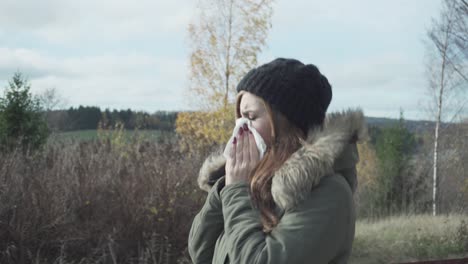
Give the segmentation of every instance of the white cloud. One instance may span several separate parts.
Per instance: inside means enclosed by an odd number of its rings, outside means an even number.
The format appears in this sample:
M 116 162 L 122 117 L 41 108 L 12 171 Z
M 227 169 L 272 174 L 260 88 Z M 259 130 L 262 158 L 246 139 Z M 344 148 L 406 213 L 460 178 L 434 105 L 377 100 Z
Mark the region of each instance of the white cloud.
M 38 92 L 54 86 L 72 105 L 95 105 L 111 107 L 153 110 L 164 109 L 187 109 L 189 105 L 185 92 L 188 85 L 188 52 L 173 47 L 182 47 L 188 24 L 192 18 L 197 0 L 166 1 L 144 0 L 85 0 L 81 1 L 61 0 L 1 0 L 0 5 L 0 40 L 9 40 L 0 45 L 0 87 L 17 70 L 24 72 L 31 80 L 33 91 Z M 371 113 L 398 115 L 399 107 L 415 116 L 419 106 L 419 100 L 424 94 L 425 83 L 421 53 L 421 39 L 432 16 L 437 13 L 440 1 L 413 0 L 378 1 L 368 0 L 345 1 L 333 0 L 328 1 L 308 0 L 287 1 L 281 0 L 274 3 L 273 27 L 268 42 L 269 47 L 259 58 L 270 58 L 258 61 L 265 62 L 277 56 L 291 56 L 310 63 L 316 63 L 333 84 L 334 94 L 331 108 L 362 106 Z M 146 50 L 139 50 L 143 45 Z
M 434 15 L 441 4 L 437 1 L 416 0 L 410 1 L 403 0 L 385 1 L 363 0 L 348 1 L 336 0 L 320 1 L 300 0 L 298 1 L 280 1 L 276 2 L 274 12 L 274 26 L 278 26 L 282 29 L 289 30 L 308 28 L 312 30 L 317 27 L 336 26 L 340 26 L 347 29 L 383 32 L 408 32 L 427 24 L 430 20 L 422 20 L 417 18 Z
M 133 54 L 125 55 L 92 56 L 80 57 L 70 57 L 63 59 L 53 57 L 34 50 L 20 49 L 10 49 L 0 48 L 0 73 L 5 83 L 17 69 L 23 72 L 30 80 L 32 87 L 32 92 L 39 93 L 48 88 L 55 87 L 62 96 L 72 105 L 98 105 L 111 107 L 143 109 L 151 110 L 164 109 L 172 110 L 184 108 L 181 102 L 182 93 L 185 88 L 184 77 L 180 72 L 186 72 L 187 66 L 185 61 L 169 58 L 158 58 L 146 55 Z
M 4 48 L 0 48 L 0 79 L 9 77 L 14 71 L 19 70 L 26 73 L 30 78 L 34 78 L 50 74 L 77 78 L 89 76 L 105 76 L 140 75 L 158 67 L 159 60 L 153 57 L 143 54 L 135 54 L 101 55 L 76 57 L 72 56 L 64 58 L 55 57 L 40 51 L 20 48 L 16 49 Z
M 381 54 L 383 55 L 340 62 L 338 63 L 327 64 L 320 66 L 321 71 L 325 73 L 329 78 L 331 83 L 338 88 L 358 90 L 374 89 L 380 87 L 393 87 L 394 91 L 404 91 L 408 89 L 408 86 L 419 85 L 423 75 L 423 65 L 407 58 L 399 54 Z
M 66 11 L 65 1 L 55 0 L 36 1 L 32 0 L 28 1 L 6 0 L 2 0 L 0 3 L 0 24 L 3 30 L 9 29 L 12 30 L 33 30 L 53 25 L 55 21 L 60 20 L 61 23 L 66 22 L 62 19 L 68 17 L 65 13 L 59 11 Z
M 365 111 L 383 116 L 398 117 L 400 107 L 412 118 L 420 118 L 425 115 L 421 106 L 426 99 L 425 90 L 427 85 L 424 73 L 424 48 L 421 42 L 432 17 L 437 16 L 441 1 L 427 1 L 423 0 L 407 1 L 403 0 L 387 1 L 360 0 L 352 1 L 332 0 L 328 1 L 277 1 L 274 7 L 273 26 L 269 39 L 269 47 L 263 55 L 264 63 L 278 56 L 297 58 L 306 63 L 315 63 L 328 78 L 333 87 L 333 100 L 329 108 L 336 110 L 348 107 L 362 106 Z
M 2 0 L 0 4 L 0 32 L 13 32 L 17 31 L 28 32 L 53 43 L 80 44 L 75 42 L 79 40 L 96 41 L 100 39 L 113 40 L 127 39 L 135 37 L 146 37 L 154 35 L 162 35 L 177 32 L 184 32 L 191 17 L 194 2 L 189 0 L 175 1 L 164 1 L 142 0 L 138 1 L 122 0 L 104 0 L 96 1 L 92 0 L 74 1 L 45 0 L 41 1 L 29 0 L 20 1 L 12 0 Z
M 360 60 L 349 61 L 336 64 L 325 65 L 320 69 L 328 78 L 333 87 L 333 97 L 331 109 L 339 109 L 345 107 L 355 107 L 360 106 L 364 108 L 366 115 L 368 110 L 370 116 L 382 116 L 398 118 L 401 107 L 404 111 L 406 117 L 414 119 L 422 118 L 426 115 L 425 111 L 421 106 L 426 98 L 425 93 L 426 89 L 426 85 L 424 76 L 423 65 L 397 54 L 383 54 L 382 56 L 363 58 Z
M 52 59 L 46 57 L 32 50 L 24 49 L 14 49 L 4 48 L 0 47 L 0 80 L 4 79 L 8 79 L 15 71 L 19 70 L 23 71 L 27 71 L 30 77 L 35 77 L 42 76 L 53 69 L 59 67 L 53 66 L 56 62 Z

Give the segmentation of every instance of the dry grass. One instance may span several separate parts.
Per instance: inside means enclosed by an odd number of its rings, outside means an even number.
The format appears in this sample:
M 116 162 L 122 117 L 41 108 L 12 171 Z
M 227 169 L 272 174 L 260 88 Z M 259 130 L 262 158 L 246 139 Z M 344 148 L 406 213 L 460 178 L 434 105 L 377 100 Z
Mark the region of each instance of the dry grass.
M 188 233 L 194 216 L 200 208 L 206 196 L 197 188 L 196 179 L 204 154 L 188 155 L 180 151 L 173 141 L 151 142 L 134 139 L 129 145 L 116 138 L 90 142 L 59 142 L 48 145 L 43 153 L 25 154 L 18 152 L 0 155 L 0 264 L 45 263 L 69 264 L 74 263 L 190 263 L 186 251 Z M 468 217 L 464 215 L 455 215 L 434 217 L 424 215 L 393 217 L 378 221 L 358 221 L 351 263 L 385 263 L 423 259 L 438 259 L 453 256 L 468 255 Z
M 193 218 L 206 195 L 197 189 L 196 176 L 201 162 L 197 155 L 189 157 L 169 143 L 141 142 L 135 141 L 123 147 L 119 144 L 113 144 L 111 140 L 88 142 L 64 142 L 51 144 L 41 153 L 24 155 L 19 152 L 7 154 L 0 154 L 0 263 L 178 263 L 186 261 L 186 248 L 188 233 Z
M 390 217 L 377 221 L 362 220 L 357 222 L 351 263 L 387 263 L 407 261 L 435 259 L 440 259 L 463 256 L 468 257 L 468 215 L 451 215 L 433 217 L 430 215 L 414 215 Z

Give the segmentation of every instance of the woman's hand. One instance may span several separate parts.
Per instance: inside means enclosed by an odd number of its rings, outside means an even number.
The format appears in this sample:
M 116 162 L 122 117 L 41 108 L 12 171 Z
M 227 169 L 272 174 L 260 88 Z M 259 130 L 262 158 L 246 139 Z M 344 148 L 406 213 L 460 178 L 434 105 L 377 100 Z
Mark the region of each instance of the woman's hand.
M 225 184 L 227 185 L 238 182 L 247 182 L 250 174 L 255 167 L 259 161 L 259 153 L 256 144 L 255 140 L 251 131 L 249 131 L 248 127 L 245 123 L 244 126 L 239 130 L 239 134 L 234 138 L 233 145 L 230 152 L 229 157 L 226 162 L 226 179 Z

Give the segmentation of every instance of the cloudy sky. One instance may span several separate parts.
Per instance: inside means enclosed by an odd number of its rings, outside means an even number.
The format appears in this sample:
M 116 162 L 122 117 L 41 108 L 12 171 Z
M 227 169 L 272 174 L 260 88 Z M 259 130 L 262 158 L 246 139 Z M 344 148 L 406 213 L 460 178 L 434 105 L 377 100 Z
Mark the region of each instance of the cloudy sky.
M 196 0 L 137 0 L 83 0 L 79 1 L 49 0 L 0 0 L 0 90 L 4 89 L 14 72 L 20 70 L 30 79 L 33 93 L 40 93 L 48 88 L 55 88 L 66 101 L 68 106 L 93 105 L 108 108 L 143 110 L 151 112 L 158 110 L 189 110 L 191 105 L 185 95 L 188 84 L 188 67 L 189 49 L 187 26 L 194 17 Z M 399 109 L 403 108 L 407 119 L 427 119 L 427 113 L 424 109 L 427 98 L 425 72 L 425 33 L 432 19 L 438 16 L 440 0 L 351 0 L 275 0 L 272 28 L 267 41 L 268 45 L 259 56 L 259 63 L 265 63 L 277 57 L 292 57 L 307 63 L 315 63 L 329 79 L 333 87 L 333 98 L 329 111 L 338 110 L 350 107 L 362 107 L 367 116 L 395 118 L 399 116 Z

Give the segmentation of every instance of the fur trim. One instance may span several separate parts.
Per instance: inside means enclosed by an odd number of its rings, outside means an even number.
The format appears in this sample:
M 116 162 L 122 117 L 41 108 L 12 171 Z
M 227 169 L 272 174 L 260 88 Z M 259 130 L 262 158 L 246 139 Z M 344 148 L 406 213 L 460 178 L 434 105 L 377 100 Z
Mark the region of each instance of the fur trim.
M 221 149 L 211 154 L 204 162 L 200 170 L 198 180 L 198 184 L 201 189 L 209 192 L 209 191 L 216 181 L 216 180 L 225 175 L 225 168 L 226 160 Z
M 315 128 L 309 130 L 307 138 L 302 147 L 294 153 L 291 156 L 275 174 L 272 180 L 272 195 L 276 204 L 283 210 L 294 207 L 308 195 L 314 186 L 318 185 L 322 177 L 334 173 L 334 164 L 336 160 L 347 146 L 356 142 L 368 139 L 367 128 L 364 115 L 361 109 L 353 110 L 349 109 L 342 112 L 336 112 L 327 114 L 324 124 L 323 129 Z M 224 166 L 226 161 L 221 151 L 217 151 L 206 159 L 200 171 L 198 182 L 201 189 L 208 191 L 217 179 L 225 174 Z
M 289 158 L 275 174 L 272 180 L 272 195 L 274 200 L 280 208 L 285 210 L 294 207 L 308 195 L 314 186 L 318 185 L 322 177 L 334 173 L 334 162 L 348 144 L 367 138 L 367 131 L 364 116 L 361 110 L 349 110 L 345 111 L 328 114 L 325 120 L 323 130 L 316 128 L 309 130 L 307 139 L 305 144 Z

